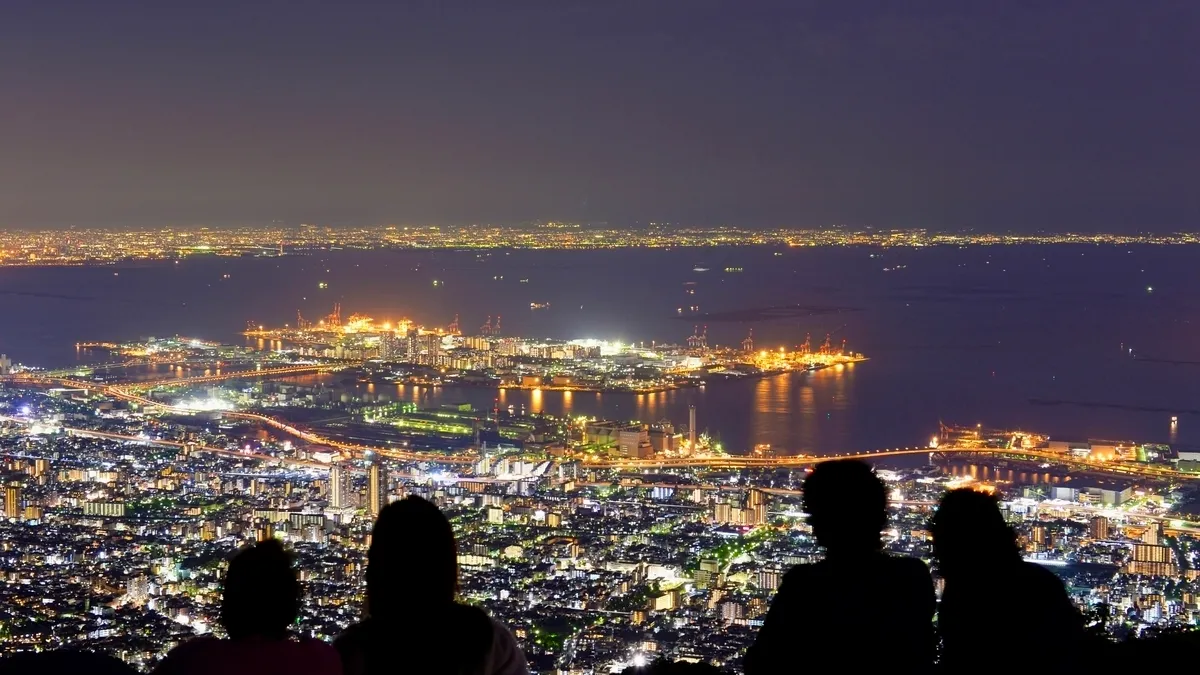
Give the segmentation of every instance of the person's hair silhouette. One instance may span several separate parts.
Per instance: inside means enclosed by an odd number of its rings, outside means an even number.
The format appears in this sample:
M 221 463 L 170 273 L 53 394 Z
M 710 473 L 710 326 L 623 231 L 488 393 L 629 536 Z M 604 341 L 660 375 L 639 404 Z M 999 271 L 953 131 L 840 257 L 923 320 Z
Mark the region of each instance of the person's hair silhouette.
M 447 605 L 455 601 L 458 585 L 457 549 L 452 527 L 440 510 L 430 502 L 417 497 L 410 497 L 390 504 L 381 510 L 372 531 L 366 572 L 368 613 L 371 617 L 381 619 L 394 617 L 416 607 Z
M 845 554 L 857 555 L 882 548 L 880 534 L 887 522 L 886 488 L 867 463 L 856 461 L 832 461 L 819 464 L 803 484 L 803 504 L 814 535 L 830 556 Z
M 860 672 L 882 669 L 916 672 L 931 668 L 935 647 L 932 620 L 936 601 L 928 568 L 919 560 L 889 556 L 882 552 L 881 532 L 887 521 L 886 489 L 869 465 L 859 461 L 843 460 L 819 463 L 803 485 L 804 503 L 815 538 L 826 550 L 826 558 L 818 563 L 795 566 L 784 578 L 756 640 L 746 654 L 744 666 L 747 675 L 794 672 L 801 661 L 836 664 L 845 671 Z
M 285 637 L 298 616 L 301 597 L 301 588 L 294 569 L 292 556 L 277 540 L 269 539 L 240 549 L 230 560 L 224 583 L 224 590 L 220 616 L 221 622 L 231 639 L 241 639 L 254 636 L 276 639 Z
M 1016 563 L 1021 558 L 1015 535 L 1004 519 L 997 500 L 988 494 L 970 489 L 958 489 L 947 492 L 941 500 L 930 527 L 933 538 L 933 550 L 939 572 L 943 577 L 950 577 L 959 572 L 969 572 L 969 567 L 978 566 L 991 567 Z
M 997 500 L 993 496 L 969 489 L 957 489 L 944 494 L 931 525 L 936 566 L 945 583 L 938 614 L 938 628 L 942 638 L 941 663 L 949 673 L 977 667 L 980 654 L 993 653 L 998 645 L 1021 645 L 1024 654 L 1043 666 L 1067 665 L 1067 659 L 1074 659 L 1084 638 L 1083 618 L 1072 606 L 1061 581 L 1044 567 L 1023 561 L 1012 530 L 1005 522 Z
M 207 675 L 213 673 L 236 675 L 266 672 L 285 672 L 297 675 L 341 675 L 341 664 L 337 654 L 327 643 L 309 638 L 298 638 L 289 631 L 299 615 L 302 592 L 293 563 L 293 557 L 278 540 L 270 539 L 242 547 L 231 557 L 225 577 L 220 619 L 229 637 L 228 641 L 208 637 L 194 638 L 175 647 L 155 669 L 154 675 Z
M 396 672 L 444 673 L 448 675 L 529 675 L 526 658 L 508 629 L 494 621 L 482 610 L 456 602 L 458 577 L 456 545 L 452 526 L 436 505 L 412 495 L 382 508 L 372 531 L 367 563 L 366 619 L 348 629 L 335 641 L 346 675 L 372 675 Z

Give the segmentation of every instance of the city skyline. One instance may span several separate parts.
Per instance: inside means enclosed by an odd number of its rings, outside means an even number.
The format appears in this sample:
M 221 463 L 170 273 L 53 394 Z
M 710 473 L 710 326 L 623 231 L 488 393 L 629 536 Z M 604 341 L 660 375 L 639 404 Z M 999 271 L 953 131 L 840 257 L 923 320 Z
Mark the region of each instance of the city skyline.
M 11 229 L 0 243 L 0 266 L 70 266 L 155 261 L 181 261 L 189 258 L 215 256 L 283 257 L 290 254 L 321 255 L 342 250 L 462 250 L 466 249 L 571 250 L 779 247 L 795 248 L 844 246 L 894 248 L 1084 244 L 1176 246 L 1200 244 L 1200 231 L 1134 232 L 1129 233 L 1043 230 L 1035 232 L 838 227 L 757 229 L 735 226 L 699 226 L 654 222 L 632 227 L 552 221 L 509 225 L 400 225 L 336 226 L 305 223 L 218 227 L 213 226 Z

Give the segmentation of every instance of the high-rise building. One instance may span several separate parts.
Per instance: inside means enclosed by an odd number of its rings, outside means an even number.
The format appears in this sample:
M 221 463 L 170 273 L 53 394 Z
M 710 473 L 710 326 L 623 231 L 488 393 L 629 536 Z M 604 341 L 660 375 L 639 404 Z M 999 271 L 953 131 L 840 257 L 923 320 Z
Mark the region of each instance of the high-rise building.
M 351 488 L 350 474 L 344 464 L 336 463 L 330 468 L 329 481 L 329 505 L 334 508 L 345 508 L 350 506 Z
M 695 405 L 689 405 L 689 452 L 696 452 L 697 438 L 696 426 L 697 426 Z
M 775 569 L 763 569 L 758 571 L 757 576 L 757 582 L 759 587 L 766 590 L 776 590 L 779 588 L 783 575 L 782 571 Z
M 34 460 L 32 467 L 31 475 L 34 477 L 38 477 L 44 475 L 49 471 L 50 465 L 49 459 L 43 458 L 39 458 Z
M 492 460 L 490 456 L 488 456 L 485 447 L 481 447 L 481 457 L 475 466 L 475 474 L 479 476 L 485 476 L 491 473 L 492 466 Z
M 11 361 L 6 354 L 0 354 L 0 376 L 10 375 L 12 371 L 12 365 Z
M 1156 521 L 1150 525 L 1141 538 L 1144 543 L 1152 545 L 1158 545 L 1163 543 L 1164 534 L 1163 533 L 1163 525 L 1161 521 Z
M 10 518 L 20 519 L 23 515 L 21 499 L 21 489 L 20 485 L 14 483 L 8 485 L 5 490 L 4 509 L 5 517 Z
M 1174 553 L 1170 547 L 1164 545 L 1150 544 L 1135 544 L 1133 555 L 1126 568 L 1126 573 L 1150 576 L 1175 576 L 1178 572 L 1178 568 L 1174 561 Z
M 744 608 L 741 603 L 731 600 L 726 600 L 720 604 L 719 608 L 721 613 L 722 619 L 729 623 L 743 618 L 744 612 Z
M 1033 526 L 1031 536 L 1032 542 L 1039 547 L 1043 547 L 1047 544 L 1048 534 L 1048 528 L 1043 524 L 1038 524 Z
M 378 460 L 370 465 L 368 476 L 368 508 L 370 516 L 373 518 L 378 515 L 384 504 L 384 495 L 386 487 L 385 480 L 382 469 Z
M 711 522 L 720 523 L 727 523 L 731 522 L 732 516 L 732 508 L 730 504 L 724 502 L 720 502 L 713 505 L 711 520 Z
M 767 498 L 766 493 L 761 490 L 756 488 L 751 488 L 748 493 L 745 504 L 746 518 L 746 524 L 753 525 L 760 525 L 766 523 L 767 519 Z
M 94 516 L 117 517 L 125 517 L 127 510 L 125 502 L 101 501 L 87 502 L 83 504 L 83 511 L 84 515 Z
M 1089 535 L 1092 539 L 1099 540 L 1105 540 L 1109 538 L 1109 521 L 1106 517 L 1097 515 L 1089 521 Z

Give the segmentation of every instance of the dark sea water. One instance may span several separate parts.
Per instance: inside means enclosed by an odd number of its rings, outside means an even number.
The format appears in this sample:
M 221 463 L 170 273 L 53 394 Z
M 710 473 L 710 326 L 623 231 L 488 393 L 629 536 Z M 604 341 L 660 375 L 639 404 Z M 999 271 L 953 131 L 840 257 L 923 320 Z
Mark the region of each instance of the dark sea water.
M 696 404 L 700 423 L 735 452 L 763 442 L 790 451 L 825 453 L 924 444 L 940 421 L 1033 429 L 1062 437 L 1098 437 L 1200 445 L 1200 247 L 1035 246 L 911 249 L 847 248 L 464 252 L 337 252 L 276 258 L 212 259 L 92 268 L 0 268 L 0 351 L 21 362 L 53 367 L 76 361 L 76 341 L 124 340 L 177 334 L 238 343 L 247 321 L 272 325 L 295 321 L 297 309 L 314 320 L 341 302 L 343 317 L 356 312 L 382 319 L 411 318 L 426 325 L 447 324 L 458 313 L 465 330 L 481 325 L 488 315 L 502 315 L 504 334 L 565 338 L 590 337 L 635 341 L 680 342 L 699 324 L 707 324 L 711 343 L 739 343 L 751 327 L 759 347 L 799 344 L 809 332 L 816 343 L 829 331 L 871 360 L 848 368 L 648 395 L 505 392 L 503 405 L 624 419 L 686 421 L 688 404 Z M 410 390 L 403 397 L 491 405 L 497 393 L 478 389 Z M 798 305 L 804 309 L 766 313 L 764 308 Z M 530 311 L 530 302 L 550 302 L 550 309 Z M 1170 415 L 1179 415 L 1178 429 L 1171 432 Z

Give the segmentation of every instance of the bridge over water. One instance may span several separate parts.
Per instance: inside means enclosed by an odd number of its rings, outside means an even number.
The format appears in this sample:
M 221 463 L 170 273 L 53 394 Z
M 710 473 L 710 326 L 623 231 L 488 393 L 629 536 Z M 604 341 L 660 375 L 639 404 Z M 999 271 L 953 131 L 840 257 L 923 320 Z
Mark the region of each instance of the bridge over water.
M 944 455 L 968 455 L 1047 463 L 1104 474 L 1130 478 L 1176 481 L 1200 481 L 1200 474 L 1182 472 L 1163 465 L 1091 460 L 1038 449 L 960 447 L 918 448 L 914 447 L 843 453 L 821 456 L 758 457 L 726 455 L 712 456 L 581 460 L 584 467 L 635 471 L 677 468 L 726 469 L 755 469 L 799 468 L 839 459 L 874 460 L 936 453 Z M 240 377 L 270 377 L 334 369 L 330 366 L 308 365 L 222 373 L 194 378 L 177 378 L 126 385 L 105 385 L 60 378 L 15 376 L 11 380 L 34 385 L 57 385 L 86 390 L 98 390 L 103 394 L 151 408 L 158 408 L 172 412 L 189 413 L 194 411 L 145 398 L 134 390 L 148 387 L 198 384 Z M 224 411 L 224 416 L 258 423 L 312 444 L 326 446 L 358 456 L 373 454 L 403 461 L 428 462 L 456 465 L 472 465 L 480 458 L 477 453 L 451 455 L 436 453 L 406 451 L 393 448 L 349 443 L 327 438 L 275 417 L 244 411 Z

